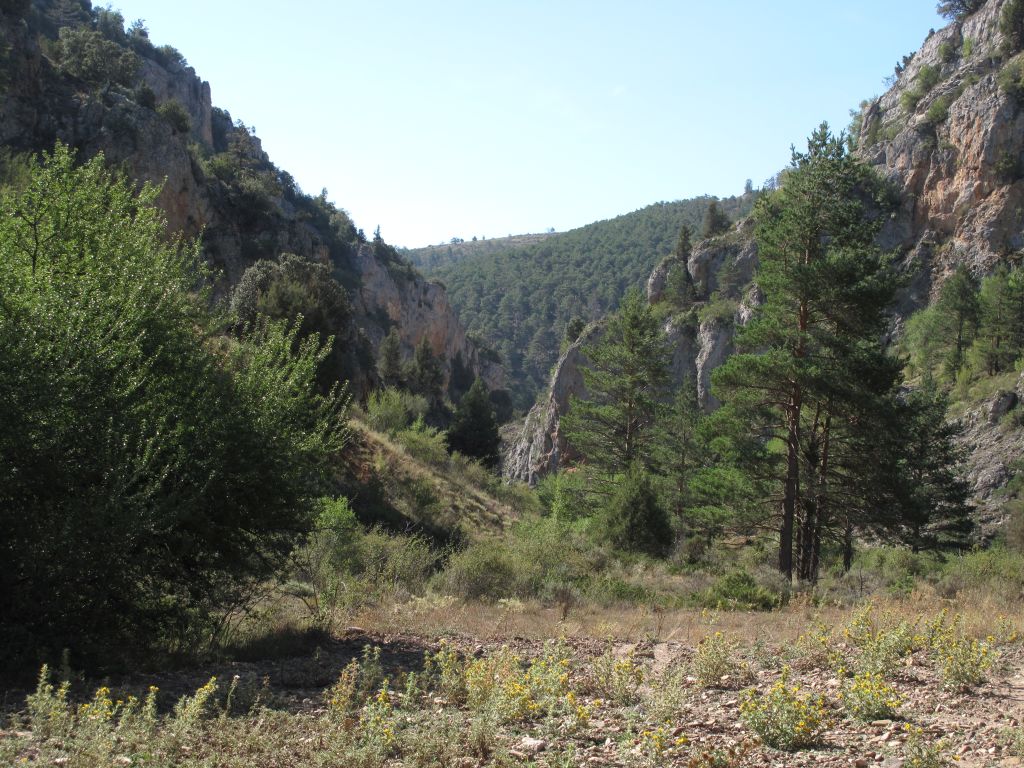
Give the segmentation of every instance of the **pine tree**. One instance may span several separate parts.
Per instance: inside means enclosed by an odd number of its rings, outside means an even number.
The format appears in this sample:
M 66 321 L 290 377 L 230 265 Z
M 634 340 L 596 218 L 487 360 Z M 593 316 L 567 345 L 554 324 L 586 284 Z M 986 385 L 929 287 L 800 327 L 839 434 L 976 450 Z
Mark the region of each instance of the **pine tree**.
M 635 463 L 650 464 L 655 415 L 666 391 L 669 351 L 663 334 L 647 303 L 635 288 L 626 294 L 617 313 L 609 319 L 604 333 L 596 343 L 585 346 L 583 352 L 589 364 L 582 370 L 587 398 L 572 397 L 570 411 L 561 420 L 561 428 L 571 446 L 586 459 L 587 464 L 610 474 L 623 473 Z
M 712 200 L 705 212 L 702 224 L 702 237 L 705 239 L 714 237 L 725 232 L 730 228 L 732 223 L 728 216 L 719 206 L 717 201 Z
M 794 153 L 792 166 L 779 189 L 761 198 L 754 214 L 761 266 L 757 281 L 766 298 L 755 319 L 737 333 L 737 344 L 742 350 L 714 373 L 715 394 L 731 409 L 745 415 L 752 431 L 776 438 L 784 448 L 784 462 L 776 470 L 781 487 L 778 569 L 787 577 L 815 578 L 822 534 L 831 516 L 834 440 L 844 424 L 856 424 L 855 414 L 866 410 L 863 405 L 892 391 L 896 370 L 886 363 L 878 341 L 884 320 L 882 312 L 891 299 L 895 282 L 872 242 L 884 218 L 872 214 L 871 207 L 885 210 L 888 199 L 881 180 L 848 153 L 844 138 L 832 136 L 825 123 L 810 137 L 806 154 Z
M 480 378 L 476 378 L 456 408 L 447 436 L 448 444 L 451 449 L 473 458 L 479 459 L 485 466 L 492 467 L 497 465 L 499 458 L 500 439 L 497 422 L 487 389 Z
M 414 351 L 413 359 L 406 369 L 404 376 L 409 390 L 426 398 L 430 402 L 435 404 L 440 400 L 443 375 L 439 362 L 433 352 L 428 339 L 424 336 L 417 345 Z
M 667 514 L 659 503 L 649 476 L 640 465 L 634 464 L 628 470 L 598 513 L 598 535 L 617 549 L 659 556 L 666 555 L 673 541 L 673 531 Z
M 930 550 L 967 549 L 974 526 L 971 516 L 970 487 L 957 470 L 965 454 L 954 441 L 961 427 L 945 418 L 948 405 L 948 398 L 932 386 L 911 392 L 904 403 L 907 447 L 896 473 L 901 480 L 903 514 L 900 521 L 899 535 L 915 551 Z
M 943 285 L 937 305 L 937 310 L 951 339 L 945 362 L 945 373 L 953 380 L 964 362 L 965 353 L 973 341 L 980 317 L 980 305 L 977 285 L 967 268 L 962 263 Z
M 377 371 L 384 387 L 400 387 L 403 382 L 403 374 L 401 356 L 400 339 L 396 329 L 392 328 L 382 341 L 378 352 Z
M 1011 369 L 1016 361 L 1024 352 L 1024 270 L 1018 269 L 1011 270 L 1003 263 L 982 282 L 979 296 L 981 321 L 972 353 L 977 367 L 992 375 Z

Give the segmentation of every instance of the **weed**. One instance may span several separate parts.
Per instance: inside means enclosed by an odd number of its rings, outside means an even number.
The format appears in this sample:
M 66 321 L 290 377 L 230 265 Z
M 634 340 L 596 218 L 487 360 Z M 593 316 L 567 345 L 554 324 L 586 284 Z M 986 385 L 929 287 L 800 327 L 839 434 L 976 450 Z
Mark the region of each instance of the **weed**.
M 443 697 L 454 703 L 462 703 L 466 701 L 467 694 L 466 679 L 466 669 L 457 652 L 447 641 L 442 640 L 438 650 L 435 654 L 425 653 L 424 673 L 434 684 Z
M 693 670 L 699 684 L 705 687 L 714 687 L 721 686 L 725 677 L 735 672 L 738 666 L 732 656 L 736 649 L 736 643 L 726 638 L 722 632 L 718 631 L 705 637 L 698 643 L 693 662 Z
M 741 699 L 740 712 L 743 721 L 764 743 L 773 748 L 790 751 L 806 748 L 818 744 L 830 720 L 823 697 L 814 697 L 801 691 L 798 686 L 789 686 L 790 667 L 784 666 L 779 680 L 763 695 L 752 689 L 745 691 Z
M 611 703 L 622 706 L 627 706 L 636 702 L 645 677 L 643 668 L 636 662 L 634 653 L 631 651 L 621 658 L 616 658 L 613 649 L 609 646 L 605 653 L 595 661 L 593 667 L 596 690 Z
M 997 656 L 989 642 L 959 636 L 948 640 L 935 648 L 935 655 L 944 687 L 953 691 L 965 691 L 985 681 L 987 672 L 992 666 Z
M 842 702 L 848 714 L 855 719 L 867 722 L 880 719 L 895 719 L 898 715 L 898 709 L 903 700 L 895 689 L 878 673 L 864 672 L 853 676 L 845 685 L 842 694 Z M 840 677 L 843 677 L 843 670 L 839 669 Z
M 904 745 L 905 760 L 904 768 L 940 768 L 948 764 L 943 755 L 946 745 L 944 741 L 937 742 L 926 738 L 922 728 L 907 724 L 903 727 L 908 737 Z

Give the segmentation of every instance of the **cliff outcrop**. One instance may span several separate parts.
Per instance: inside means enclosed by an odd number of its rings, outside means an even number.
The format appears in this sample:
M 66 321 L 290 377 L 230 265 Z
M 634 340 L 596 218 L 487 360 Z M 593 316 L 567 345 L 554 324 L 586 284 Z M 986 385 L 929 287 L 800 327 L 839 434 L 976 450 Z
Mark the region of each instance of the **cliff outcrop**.
M 463 330 L 442 286 L 427 281 L 391 248 L 368 243 L 343 210 L 334 208 L 324 197 L 305 196 L 288 173 L 277 168 L 263 150 L 258 137 L 224 111 L 213 106 L 211 89 L 174 49 L 156 49 L 145 39 L 134 43 L 119 25 L 103 24 L 103 11 L 91 10 L 87 2 L 70 14 L 55 0 L 34 0 L 24 12 L 0 13 L 0 145 L 11 154 L 45 151 L 61 140 L 86 158 L 102 152 L 109 163 L 134 178 L 163 185 L 158 199 L 171 231 L 187 238 L 201 238 L 205 258 L 216 272 L 216 295 L 227 296 L 247 268 L 260 259 L 273 259 L 287 252 L 327 265 L 350 295 L 353 326 L 342 343 L 361 349 L 362 366 L 353 383 L 358 393 L 373 381 L 372 351 L 392 326 L 398 328 L 407 356 L 423 336 L 427 338 L 449 379 L 456 357 L 495 389 L 504 385 L 502 367 L 481 354 Z M 98 46 L 118 45 L 135 64 L 130 82 L 87 82 L 62 65 L 58 33 L 61 27 L 92 30 Z

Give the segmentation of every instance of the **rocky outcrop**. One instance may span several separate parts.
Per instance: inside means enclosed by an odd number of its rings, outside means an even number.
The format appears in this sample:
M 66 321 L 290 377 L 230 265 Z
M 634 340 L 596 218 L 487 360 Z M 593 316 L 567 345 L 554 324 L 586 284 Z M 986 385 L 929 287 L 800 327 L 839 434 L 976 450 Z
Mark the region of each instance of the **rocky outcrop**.
M 595 323 L 588 326 L 561 356 L 554 369 L 545 401 L 534 406 L 521 423 L 511 425 L 504 430 L 502 471 L 505 478 L 534 484 L 544 475 L 557 470 L 561 462 L 572 457 L 572 452 L 560 430 L 561 417 L 569 411 L 572 397 L 587 397 L 582 371 L 587 362 L 582 350 L 587 345 L 596 342 L 604 331 L 601 323 Z
M 139 180 L 162 185 L 158 203 L 165 213 L 170 231 L 188 238 L 201 237 L 204 254 L 216 276 L 215 295 L 225 297 L 251 263 L 287 252 L 331 266 L 349 291 L 354 327 L 344 342 L 358 347 L 362 362 L 361 381 L 353 381 L 357 392 L 363 391 L 373 380 L 372 351 L 392 326 L 398 328 L 407 356 L 424 336 L 442 361 L 447 380 L 457 356 L 493 389 L 505 386 L 501 365 L 483 355 L 466 335 L 441 285 L 429 282 L 407 264 L 383 257 L 360 237 L 346 216 L 347 227 L 337 227 L 329 214 L 302 196 L 289 175 L 273 166 L 256 136 L 243 126 L 235 126 L 227 113 L 213 108 L 210 85 L 175 56 L 140 57 L 137 81 L 132 87 L 92 88 L 63 74 L 45 52 L 39 40 L 57 34 L 50 0 L 38 0 L 27 16 L 6 16 L 0 8 L 0 145 L 17 153 L 49 150 L 58 139 L 87 157 L 102 153 L 111 165 Z M 211 168 L 208 159 L 230 147 L 244 183 L 233 183 L 221 170 Z M 161 116 L 159 106 L 172 101 L 179 103 L 189 117 L 188 131 Z M 152 92 L 146 100 L 138 96 L 146 89 Z

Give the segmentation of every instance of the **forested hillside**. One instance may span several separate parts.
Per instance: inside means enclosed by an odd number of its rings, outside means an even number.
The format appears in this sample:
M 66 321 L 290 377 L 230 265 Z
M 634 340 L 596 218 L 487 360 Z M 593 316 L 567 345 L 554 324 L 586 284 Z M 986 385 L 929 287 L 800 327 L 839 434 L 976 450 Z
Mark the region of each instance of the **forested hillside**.
M 748 214 L 758 194 L 749 185 L 745 194 L 721 200 L 710 197 L 658 203 L 622 216 L 508 248 L 492 248 L 491 241 L 454 245 L 450 262 L 433 254 L 442 247 L 407 252 L 412 261 L 443 283 L 465 329 L 498 351 L 508 373 L 517 407 L 528 408 L 539 390 L 546 387 L 549 374 L 571 322 L 578 333 L 580 323 L 597 319 L 615 308 L 628 286 L 637 286 L 646 280 L 655 264 L 674 249 L 683 225 L 701 235 L 710 206 L 733 222 Z M 469 245 L 461 259 L 454 255 Z M 721 227 L 723 219 L 706 223 Z

